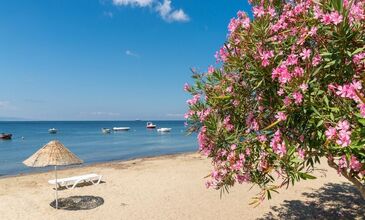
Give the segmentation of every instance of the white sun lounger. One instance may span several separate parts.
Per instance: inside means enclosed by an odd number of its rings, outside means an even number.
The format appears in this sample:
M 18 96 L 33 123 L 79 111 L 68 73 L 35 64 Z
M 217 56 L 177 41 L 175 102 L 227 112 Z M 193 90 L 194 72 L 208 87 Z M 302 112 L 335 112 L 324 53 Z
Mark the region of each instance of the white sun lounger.
M 101 175 L 93 174 L 87 174 L 85 175 L 77 176 L 66 178 L 61 179 L 57 179 L 57 183 L 58 187 L 64 186 L 65 187 L 68 189 L 74 189 L 76 185 L 80 183 L 84 183 L 89 182 L 93 184 L 93 185 L 101 183 L 100 182 L 102 177 Z M 56 184 L 56 180 L 55 179 L 53 180 L 49 180 L 48 183 L 54 185 Z M 72 187 L 68 187 L 71 186 L 72 184 Z

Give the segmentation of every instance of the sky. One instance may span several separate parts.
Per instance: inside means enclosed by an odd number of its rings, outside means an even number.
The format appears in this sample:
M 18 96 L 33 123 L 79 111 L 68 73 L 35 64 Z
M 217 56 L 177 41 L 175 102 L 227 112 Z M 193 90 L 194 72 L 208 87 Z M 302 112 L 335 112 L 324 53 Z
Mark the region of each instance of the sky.
M 0 4 L 0 120 L 132 120 L 136 119 L 147 120 L 168 120 L 183 119 L 183 115 L 187 108 L 186 101 L 189 96 L 182 89 L 185 82 L 192 82 L 190 67 L 202 72 L 211 64 L 216 65 L 214 54 L 226 40 L 228 23 L 231 18 L 235 16 L 238 10 L 250 11 L 246 0 L 33 0 L 2 0 Z

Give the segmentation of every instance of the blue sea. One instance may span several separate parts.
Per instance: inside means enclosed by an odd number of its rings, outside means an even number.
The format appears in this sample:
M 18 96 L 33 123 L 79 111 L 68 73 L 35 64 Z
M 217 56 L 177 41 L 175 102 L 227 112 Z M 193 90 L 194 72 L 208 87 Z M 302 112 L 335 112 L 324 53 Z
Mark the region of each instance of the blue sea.
M 124 160 L 141 157 L 197 151 L 197 145 L 196 135 L 187 135 L 183 121 L 152 121 L 159 127 L 167 127 L 172 128 L 171 133 L 160 133 L 155 129 L 146 129 L 146 121 L 80 121 L 53 121 L 38 122 L 0 122 L 0 132 L 13 133 L 13 140 L 0 140 L 0 176 L 7 175 L 14 175 L 22 173 L 37 172 L 52 169 L 52 167 L 44 168 L 31 168 L 22 164 L 22 161 L 29 157 L 45 144 L 52 140 L 59 140 L 69 149 L 84 161 L 85 164 L 88 164 L 118 160 Z M 130 131 L 112 132 L 109 134 L 103 134 L 100 129 L 104 128 L 123 127 L 131 127 Z M 49 134 L 47 130 L 51 128 L 59 129 L 57 134 Z

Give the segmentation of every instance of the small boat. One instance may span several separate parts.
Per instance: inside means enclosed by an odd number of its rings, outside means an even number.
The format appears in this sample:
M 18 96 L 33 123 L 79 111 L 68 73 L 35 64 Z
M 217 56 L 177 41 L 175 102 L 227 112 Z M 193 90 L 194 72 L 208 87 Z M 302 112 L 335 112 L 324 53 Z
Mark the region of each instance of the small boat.
M 50 134 L 56 134 L 57 133 L 57 129 L 56 128 L 52 128 L 48 130 Z
M 126 131 L 130 130 L 130 127 L 115 127 L 114 126 L 113 131 Z
M 106 134 L 111 133 L 111 129 L 107 128 L 102 128 L 102 133 Z
M 152 122 L 147 122 L 146 128 L 151 129 L 152 129 L 156 128 L 156 124 L 155 126 Z
M 10 140 L 12 138 L 12 134 L 2 133 L 0 135 L 0 139 L 6 140 Z
M 171 128 L 160 128 L 156 130 L 159 132 L 169 132 L 173 129 Z

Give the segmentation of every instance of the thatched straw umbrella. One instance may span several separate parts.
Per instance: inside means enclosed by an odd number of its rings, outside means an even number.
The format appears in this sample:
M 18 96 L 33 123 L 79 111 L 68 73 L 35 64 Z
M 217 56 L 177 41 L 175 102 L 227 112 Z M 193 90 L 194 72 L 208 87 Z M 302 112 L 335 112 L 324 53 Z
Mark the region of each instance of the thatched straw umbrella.
M 23 162 L 26 165 L 30 167 L 38 167 L 55 166 L 55 170 L 56 188 L 55 192 L 56 202 L 56 209 L 58 208 L 58 204 L 57 181 L 57 166 L 67 165 L 80 164 L 84 162 L 66 148 L 63 144 L 56 140 L 54 140 L 45 145 L 35 153 Z

